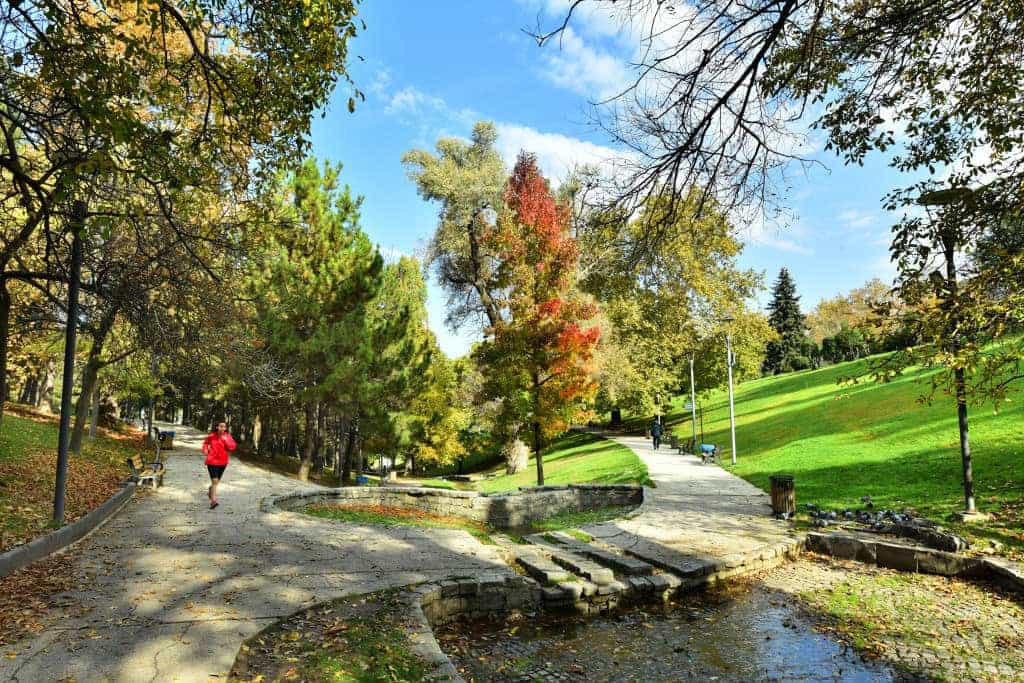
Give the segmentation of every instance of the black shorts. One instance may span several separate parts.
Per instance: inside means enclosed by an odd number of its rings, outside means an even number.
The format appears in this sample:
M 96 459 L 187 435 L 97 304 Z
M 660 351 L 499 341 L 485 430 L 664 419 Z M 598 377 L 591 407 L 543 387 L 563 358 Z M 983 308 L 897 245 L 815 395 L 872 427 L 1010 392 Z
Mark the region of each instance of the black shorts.
M 207 465 L 209 475 L 211 479 L 222 479 L 222 478 L 227 466 L 225 465 Z

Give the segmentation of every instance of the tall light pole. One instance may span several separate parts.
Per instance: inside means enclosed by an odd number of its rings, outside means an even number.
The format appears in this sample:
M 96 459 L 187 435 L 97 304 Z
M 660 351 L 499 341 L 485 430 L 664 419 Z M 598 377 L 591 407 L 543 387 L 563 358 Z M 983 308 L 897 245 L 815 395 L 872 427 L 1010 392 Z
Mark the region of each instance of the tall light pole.
M 728 329 L 726 333 L 728 388 L 731 441 L 731 454 L 732 464 L 736 465 L 736 447 L 735 422 L 732 369 L 734 360 L 731 348 L 731 333 Z M 725 323 L 732 323 L 732 318 L 726 318 Z
M 690 361 L 690 374 L 691 396 L 691 412 L 692 434 L 692 446 L 695 452 L 698 451 L 697 437 L 696 414 L 695 382 L 694 379 L 694 356 L 691 354 Z

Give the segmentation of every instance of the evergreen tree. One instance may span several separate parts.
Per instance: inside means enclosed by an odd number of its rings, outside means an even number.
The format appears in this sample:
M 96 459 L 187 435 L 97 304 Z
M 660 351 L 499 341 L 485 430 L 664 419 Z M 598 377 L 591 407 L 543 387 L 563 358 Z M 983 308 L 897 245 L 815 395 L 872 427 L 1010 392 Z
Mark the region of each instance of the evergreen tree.
M 799 300 L 793 280 L 787 268 L 782 268 L 772 290 L 772 299 L 769 305 L 769 324 L 778 335 L 778 339 L 768 343 L 764 368 L 765 372 L 776 374 L 793 370 L 793 359 L 800 356 L 806 329 L 804 316 L 800 311 Z
M 307 479 L 317 446 L 324 408 L 337 384 L 324 381 L 352 358 L 367 356 L 365 330 L 369 306 L 383 286 L 381 257 L 359 225 L 359 199 L 352 197 L 347 186 L 341 188 L 338 183 L 339 167 L 324 166 L 322 173 L 314 160 L 309 159 L 283 184 L 285 219 L 274 233 L 268 236 L 264 262 L 252 285 L 260 326 L 267 344 L 300 379 L 302 388 L 298 398 L 304 410 L 306 441 L 299 473 L 301 480 Z

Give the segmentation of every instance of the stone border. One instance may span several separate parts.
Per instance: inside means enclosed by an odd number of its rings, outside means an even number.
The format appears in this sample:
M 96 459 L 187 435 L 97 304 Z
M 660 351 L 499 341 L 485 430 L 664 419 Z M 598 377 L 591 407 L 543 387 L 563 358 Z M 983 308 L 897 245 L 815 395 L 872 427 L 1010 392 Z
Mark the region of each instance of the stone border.
M 643 487 L 619 485 L 569 485 L 565 486 L 523 487 L 517 492 L 492 494 L 425 487 L 347 487 L 306 491 L 265 499 L 261 504 L 261 510 L 266 513 L 280 509 L 294 512 L 313 504 L 381 505 L 419 510 L 433 514 L 458 517 L 504 529 L 526 528 L 536 521 L 567 513 L 588 511 L 608 507 L 630 507 L 640 505 L 640 510 L 625 511 L 623 516 L 634 516 L 643 510 L 643 504 L 650 499 Z
M 903 571 L 969 579 L 986 579 L 994 581 L 1005 589 L 1024 594 L 1024 571 L 1010 563 L 997 558 L 965 556 L 921 546 L 911 546 L 866 538 L 851 534 L 810 532 L 806 537 L 806 548 L 817 553 Z
M 127 481 L 121 489 L 99 506 L 78 520 L 48 534 L 13 548 L 0 555 L 0 577 L 4 577 L 14 572 L 57 552 L 61 551 L 84 538 L 123 508 L 133 496 L 137 487 L 135 482 Z

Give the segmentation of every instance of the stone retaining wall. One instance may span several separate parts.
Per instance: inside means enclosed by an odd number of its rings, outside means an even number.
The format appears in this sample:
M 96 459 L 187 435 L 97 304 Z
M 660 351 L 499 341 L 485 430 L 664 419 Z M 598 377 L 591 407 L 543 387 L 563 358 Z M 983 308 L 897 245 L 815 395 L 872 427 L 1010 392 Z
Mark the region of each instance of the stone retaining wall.
M 274 507 L 294 511 L 316 504 L 363 506 L 372 505 L 412 509 L 438 515 L 458 517 L 488 524 L 501 529 L 525 528 L 534 522 L 566 513 L 589 511 L 612 506 L 637 506 L 643 502 L 643 487 L 618 485 L 570 485 L 562 487 L 525 487 L 514 493 L 489 495 L 477 492 L 415 487 L 349 487 L 302 492 L 272 499 L 264 503 L 264 510 L 268 511 Z
M 1024 574 L 1019 567 L 996 558 L 966 556 L 919 546 L 910 546 L 858 536 L 853 534 L 812 532 L 807 534 L 806 545 L 808 549 L 818 553 L 898 570 L 970 579 L 988 579 L 996 582 L 1006 589 L 1024 594 Z

